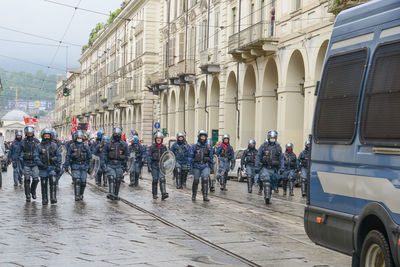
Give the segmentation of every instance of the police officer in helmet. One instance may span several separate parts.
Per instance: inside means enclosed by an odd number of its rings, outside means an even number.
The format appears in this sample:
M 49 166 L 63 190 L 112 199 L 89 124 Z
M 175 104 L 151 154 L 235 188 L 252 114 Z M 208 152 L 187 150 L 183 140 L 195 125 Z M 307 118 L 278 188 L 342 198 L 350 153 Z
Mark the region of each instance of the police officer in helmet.
M 21 142 L 19 146 L 17 154 L 19 155 L 19 160 L 20 160 L 24 175 L 24 186 L 26 198 L 26 201 L 29 202 L 31 201 L 31 197 L 36 200 L 36 189 L 39 182 L 39 170 L 37 164 L 34 159 L 34 154 L 36 147 L 39 142 L 39 140 L 34 137 L 34 128 L 31 126 L 27 126 L 24 130 L 25 134 L 25 138 Z M 32 177 L 32 183 L 30 182 Z
M 129 146 L 129 150 L 131 154 L 131 156 L 133 152 L 135 156 L 132 169 L 130 171 L 130 182 L 129 186 L 138 186 L 139 181 L 139 177 L 142 169 L 143 164 L 143 160 L 146 155 L 146 148 L 142 145 L 140 144 L 138 136 L 134 135 L 134 136 L 130 138 L 131 145 Z
M 192 146 L 189 152 L 188 163 L 192 167 L 194 178 L 192 188 L 192 201 L 196 200 L 197 191 L 200 178 L 201 176 L 202 185 L 203 201 L 209 201 L 207 196 L 208 192 L 208 182 L 210 175 L 210 171 L 213 167 L 213 156 L 212 149 L 207 143 L 207 139 L 208 135 L 206 131 L 201 130 L 198 135 L 198 139 L 197 143 Z
M 268 204 L 270 203 L 272 187 L 276 186 L 276 193 L 277 191 L 277 182 L 279 178 L 279 173 L 283 171 L 284 166 L 283 155 L 282 150 L 280 146 L 277 142 L 277 138 L 278 134 L 275 130 L 268 131 L 268 137 L 266 141 L 262 144 L 258 150 L 256 161 L 256 173 L 260 173 L 259 178 L 263 184 L 264 192 L 265 203 Z
M 15 139 L 12 143 L 9 150 L 8 161 L 12 162 L 13 172 L 14 182 L 14 186 L 18 186 L 18 181 L 22 186 L 22 172 L 21 163 L 19 157 L 19 155 L 17 154 L 19 146 L 22 140 L 22 135 L 23 137 L 22 131 L 18 130 L 15 134 Z
M 122 136 L 122 129 L 116 126 L 113 130 L 111 141 L 105 144 L 102 151 L 101 158 L 101 165 L 106 165 L 106 175 L 108 179 L 109 187 L 109 193 L 107 196 L 108 199 L 113 200 L 119 200 L 119 191 L 124 172 L 127 171 L 127 162 L 129 155 L 129 151 L 128 146 L 125 142 L 121 140 Z
M 222 142 L 223 141 L 219 147 L 217 149 L 215 153 L 219 158 L 219 167 L 218 172 L 216 177 L 217 179 L 220 183 L 221 187 L 221 191 L 227 191 L 226 187 L 227 179 L 228 174 L 229 170 L 233 170 L 235 165 L 234 151 L 232 146 L 230 144 L 230 137 L 228 134 L 224 134 Z M 211 190 L 213 191 L 213 187 Z
M 307 140 L 305 143 L 305 148 L 299 155 L 298 159 L 298 163 L 301 173 L 300 172 L 301 184 L 301 188 L 302 196 L 305 197 L 307 193 L 306 183 L 309 164 L 310 152 L 311 144 L 310 140 Z
M 86 186 L 87 172 L 89 168 L 89 164 L 92 156 L 90 149 L 88 145 L 84 144 L 84 133 L 79 130 L 75 136 L 75 141 L 70 145 L 66 155 L 66 159 L 64 165 L 65 172 L 69 172 L 70 167 L 71 169 L 71 173 L 74 183 L 74 187 L 75 201 L 79 201 L 83 200 L 83 196 Z
M 185 139 L 185 135 L 182 133 L 178 133 L 176 139 L 177 137 L 177 141 L 172 145 L 171 150 L 174 154 L 176 159 L 176 163 L 174 171 L 174 175 L 176 180 L 176 185 L 177 189 L 182 189 L 184 184 L 186 187 L 186 181 L 188 173 L 190 169 L 188 165 L 188 158 L 190 147 L 187 143 Z
M 284 171 L 282 176 L 283 180 L 282 187 L 283 185 L 283 195 L 287 195 L 287 186 L 289 182 L 289 191 L 290 197 L 294 195 L 293 191 L 294 185 L 294 183 L 296 179 L 296 174 L 298 167 L 297 159 L 296 155 L 293 151 L 293 144 L 289 142 L 286 146 L 286 150 L 284 154 Z
M 49 129 L 44 129 L 42 132 L 42 139 L 41 143 L 37 145 L 34 156 L 35 161 L 39 168 L 39 174 L 41 178 L 41 182 L 42 204 L 47 206 L 48 202 L 48 188 L 50 185 L 50 198 L 51 204 L 57 203 L 56 193 L 57 177 L 57 173 L 60 173 L 61 159 L 61 155 L 57 145 L 55 142 L 53 142 L 51 137 L 52 133 Z
M 255 164 L 257 153 L 256 145 L 256 141 L 254 140 L 249 140 L 248 144 L 248 148 L 244 151 L 241 160 L 241 169 L 243 170 L 245 166 L 247 176 L 248 192 L 248 193 L 252 193 L 252 187 L 254 182 L 255 174 Z
M 152 183 L 152 189 L 153 199 L 157 199 L 157 186 L 159 181 L 160 185 L 160 189 L 162 197 L 162 201 L 169 197 L 169 195 L 166 191 L 166 182 L 164 174 L 162 174 L 159 168 L 159 163 L 162 155 L 167 151 L 167 147 L 163 143 L 164 135 L 160 132 L 155 133 L 155 142 L 150 148 L 148 154 L 148 161 L 147 159 L 148 166 L 148 170 L 152 175 L 153 178 Z

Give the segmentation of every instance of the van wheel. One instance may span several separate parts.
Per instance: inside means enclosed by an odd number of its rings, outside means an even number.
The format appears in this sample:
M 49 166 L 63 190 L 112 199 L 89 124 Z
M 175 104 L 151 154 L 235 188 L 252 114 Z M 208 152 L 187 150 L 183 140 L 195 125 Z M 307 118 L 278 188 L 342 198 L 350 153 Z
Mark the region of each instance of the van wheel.
M 244 178 L 242 174 L 242 172 L 240 168 L 238 168 L 237 175 L 239 183 L 240 182 L 244 182 Z
M 393 262 L 391 256 L 390 248 L 387 241 L 382 233 L 376 230 L 371 230 L 367 235 L 363 243 L 361 251 L 360 262 L 360 266 L 371 267 L 381 266 L 384 267 L 393 267 Z

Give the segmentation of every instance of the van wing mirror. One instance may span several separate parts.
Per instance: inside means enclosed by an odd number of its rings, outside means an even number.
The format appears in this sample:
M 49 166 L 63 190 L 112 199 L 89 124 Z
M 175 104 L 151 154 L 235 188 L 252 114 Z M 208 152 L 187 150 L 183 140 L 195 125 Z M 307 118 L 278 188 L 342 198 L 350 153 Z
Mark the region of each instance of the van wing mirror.
M 320 84 L 320 81 L 317 81 L 316 84 L 315 91 L 314 95 L 317 96 L 318 96 Z

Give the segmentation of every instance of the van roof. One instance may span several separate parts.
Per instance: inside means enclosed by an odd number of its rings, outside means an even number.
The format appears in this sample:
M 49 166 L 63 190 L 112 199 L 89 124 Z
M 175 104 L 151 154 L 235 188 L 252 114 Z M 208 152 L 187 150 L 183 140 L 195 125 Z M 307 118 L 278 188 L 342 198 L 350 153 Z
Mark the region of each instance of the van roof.
M 399 13 L 395 11 L 395 10 L 400 8 L 400 0 L 374 0 L 358 6 L 340 12 L 336 19 L 334 26 L 334 30 L 332 34 L 332 39 L 341 35 L 348 34 L 351 32 L 355 32 L 365 28 L 391 21 L 395 19 L 399 19 Z

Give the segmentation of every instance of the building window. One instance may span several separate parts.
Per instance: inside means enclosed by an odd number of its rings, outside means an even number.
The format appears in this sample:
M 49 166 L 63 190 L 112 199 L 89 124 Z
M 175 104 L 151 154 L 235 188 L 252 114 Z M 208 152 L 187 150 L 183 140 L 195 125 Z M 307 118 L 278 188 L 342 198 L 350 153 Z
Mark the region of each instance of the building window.
M 398 111 L 400 100 L 400 78 L 397 71 L 400 67 L 400 42 L 399 42 L 379 46 L 374 55 L 368 77 L 362 107 L 362 111 L 360 129 L 360 138 L 362 143 L 385 146 L 400 146 L 400 115 Z
M 184 50 L 185 46 L 184 33 L 179 33 L 179 61 L 185 60 L 184 59 L 184 55 L 185 51 Z
M 295 0 L 295 10 L 297 10 L 301 8 L 301 0 Z
M 316 110 L 314 125 L 314 134 L 316 142 L 321 143 L 333 143 L 350 144 L 352 143 L 356 132 L 358 112 L 363 79 L 365 74 L 365 68 L 367 63 L 368 53 L 366 49 L 353 51 L 340 55 L 333 56 L 329 58 L 325 66 L 320 86 Z

